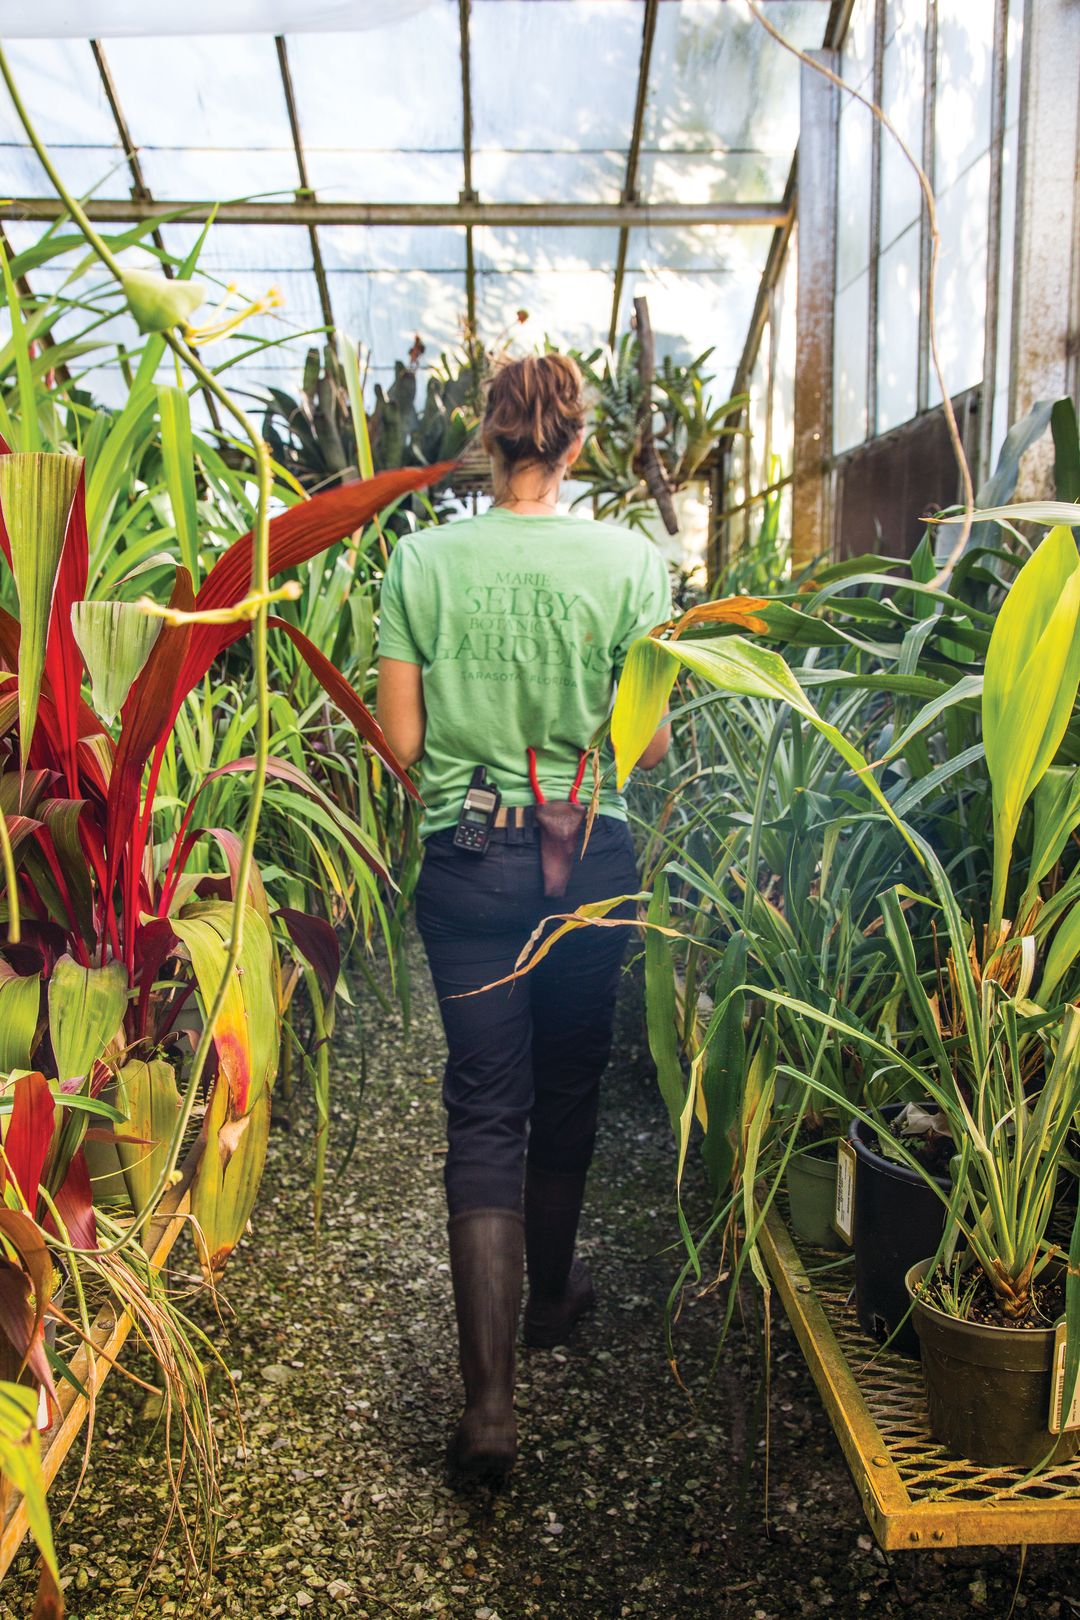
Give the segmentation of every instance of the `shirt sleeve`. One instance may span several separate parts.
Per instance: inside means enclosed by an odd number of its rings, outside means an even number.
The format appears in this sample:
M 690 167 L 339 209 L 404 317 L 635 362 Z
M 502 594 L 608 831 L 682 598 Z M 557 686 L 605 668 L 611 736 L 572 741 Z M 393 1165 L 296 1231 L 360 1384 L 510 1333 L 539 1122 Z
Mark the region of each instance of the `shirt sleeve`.
M 631 622 L 620 638 L 614 650 L 614 666 L 617 678 L 621 672 L 631 643 L 672 617 L 671 583 L 667 565 L 658 548 L 650 542 L 632 608 Z
M 406 601 L 405 579 L 406 553 L 405 547 L 400 541 L 392 552 L 383 580 L 380 596 L 378 650 L 380 656 L 422 665 L 425 661 L 411 628 Z

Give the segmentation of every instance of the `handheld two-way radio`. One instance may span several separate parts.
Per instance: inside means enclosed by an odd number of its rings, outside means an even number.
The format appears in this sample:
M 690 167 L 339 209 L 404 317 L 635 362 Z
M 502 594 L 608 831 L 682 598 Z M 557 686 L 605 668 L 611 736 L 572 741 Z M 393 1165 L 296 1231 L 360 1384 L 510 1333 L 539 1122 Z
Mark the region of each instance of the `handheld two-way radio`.
M 486 781 L 484 766 L 476 766 L 462 805 L 453 839 L 453 847 L 482 856 L 487 850 L 501 800 L 500 792 L 494 784 Z

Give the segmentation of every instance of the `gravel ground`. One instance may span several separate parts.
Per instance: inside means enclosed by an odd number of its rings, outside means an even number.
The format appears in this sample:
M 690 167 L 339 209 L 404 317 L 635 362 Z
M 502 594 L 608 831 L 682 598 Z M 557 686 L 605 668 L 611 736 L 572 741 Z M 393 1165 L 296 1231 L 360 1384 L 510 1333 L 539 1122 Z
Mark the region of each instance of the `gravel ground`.
M 764 1515 L 764 1449 L 756 1422 L 761 1382 L 755 1331 L 739 1332 L 707 1388 L 718 1314 L 715 1294 L 686 1307 L 679 1328 L 680 1367 L 697 1401 L 679 1391 L 666 1363 L 660 1310 L 676 1269 L 670 1192 L 674 1156 L 643 1048 L 632 982 L 625 998 L 617 1056 L 610 1073 L 582 1246 L 599 1284 L 600 1305 L 566 1353 L 523 1352 L 520 1370 L 521 1464 L 502 1495 L 452 1493 L 441 1463 L 458 1396 L 441 1184 L 440 1027 L 425 970 L 417 963 L 413 1031 L 406 1042 L 398 1020 L 368 1010 L 368 1083 L 355 1154 L 328 1202 L 323 1239 L 316 1252 L 309 1225 L 307 1127 L 275 1132 L 253 1234 L 235 1255 L 226 1281 L 233 1325 L 215 1335 L 238 1378 L 246 1452 L 219 1379 L 224 1498 L 215 1569 L 200 1581 L 188 1576 L 175 1532 L 149 1577 L 138 1614 L 221 1617 L 444 1615 L 449 1620 L 618 1620 L 786 1620 L 792 1616 L 1006 1616 L 1019 1575 L 1015 1550 L 902 1555 L 888 1562 L 873 1545 L 838 1448 L 786 1323 L 775 1322 L 768 1525 Z M 114 1377 L 101 1401 L 94 1449 L 81 1495 L 56 1537 L 73 1620 L 114 1620 L 132 1614 L 166 1513 L 159 1433 L 136 1390 Z M 1015 1608 L 1049 1620 L 1080 1614 L 1080 1553 L 1068 1548 L 1029 1552 Z M 348 1139 L 359 1064 L 357 1035 L 345 1020 L 336 1039 L 336 1148 Z M 30 1614 L 30 1556 L 23 1554 L 0 1592 L 1 1620 Z M 69 1462 L 53 1490 L 54 1512 L 70 1495 L 77 1465 Z

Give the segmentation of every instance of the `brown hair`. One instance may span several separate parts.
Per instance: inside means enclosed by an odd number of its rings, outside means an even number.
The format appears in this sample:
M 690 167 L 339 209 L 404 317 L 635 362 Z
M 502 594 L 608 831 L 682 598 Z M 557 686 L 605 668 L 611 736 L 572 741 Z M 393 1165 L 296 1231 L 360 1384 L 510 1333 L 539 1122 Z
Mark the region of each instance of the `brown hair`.
M 489 382 L 481 435 L 488 453 L 501 459 L 508 467 L 523 463 L 537 463 L 554 468 L 563 457 L 585 424 L 586 414 L 580 369 L 573 359 L 553 352 L 502 361 Z

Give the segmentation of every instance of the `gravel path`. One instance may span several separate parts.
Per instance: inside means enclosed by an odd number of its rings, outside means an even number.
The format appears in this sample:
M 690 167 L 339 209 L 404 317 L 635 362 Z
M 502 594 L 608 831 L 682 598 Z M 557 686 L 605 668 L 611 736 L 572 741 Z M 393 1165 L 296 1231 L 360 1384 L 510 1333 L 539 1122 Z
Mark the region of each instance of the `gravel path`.
M 521 1465 L 503 1495 L 456 1496 L 443 1481 L 442 1454 L 458 1398 L 441 1186 L 440 1028 L 426 972 L 417 962 L 412 1036 L 404 1040 L 399 1021 L 367 1008 L 369 1079 L 354 1157 L 329 1199 L 322 1243 L 313 1249 L 308 1202 L 307 1128 L 275 1132 L 254 1229 L 230 1265 L 226 1293 L 235 1316 L 228 1338 L 216 1330 L 238 1384 L 248 1449 L 240 1450 L 222 1379 L 215 1388 L 221 1412 L 223 1513 L 214 1572 L 203 1585 L 189 1579 L 175 1533 L 151 1575 L 137 1613 L 208 1618 L 442 1616 L 450 1620 L 622 1620 L 787 1620 L 791 1616 L 1006 1616 L 1018 1577 L 1015 1551 L 902 1555 L 888 1564 L 871 1542 L 844 1464 L 786 1323 L 775 1322 L 769 1526 L 763 1520 L 764 1450 L 755 1421 L 761 1374 L 754 1333 L 735 1339 L 706 1390 L 716 1327 L 715 1295 L 686 1306 L 679 1329 L 680 1365 L 699 1402 L 692 1406 L 666 1365 L 660 1310 L 676 1269 L 670 1191 L 674 1156 L 643 1048 L 632 984 L 625 999 L 617 1057 L 609 1077 L 582 1244 L 601 1289 L 598 1310 L 566 1353 L 523 1352 L 520 1371 Z M 103 1396 L 87 1482 L 57 1538 L 72 1620 L 112 1620 L 131 1615 L 166 1511 L 158 1429 L 144 1414 L 141 1394 L 114 1378 Z M 1080 1554 L 1033 1548 L 1025 1567 L 1016 1609 L 1050 1620 L 1080 1614 Z M 348 1140 L 360 1059 L 356 1034 L 344 1019 L 336 1041 L 335 1148 Z M 0 1591 L 2 1620 L 30 1614 L 30 1557 L 24 1554 Z M 53 1490 L 54 1511 L 71 1492 L 76 1464 L 68 1464 Z

